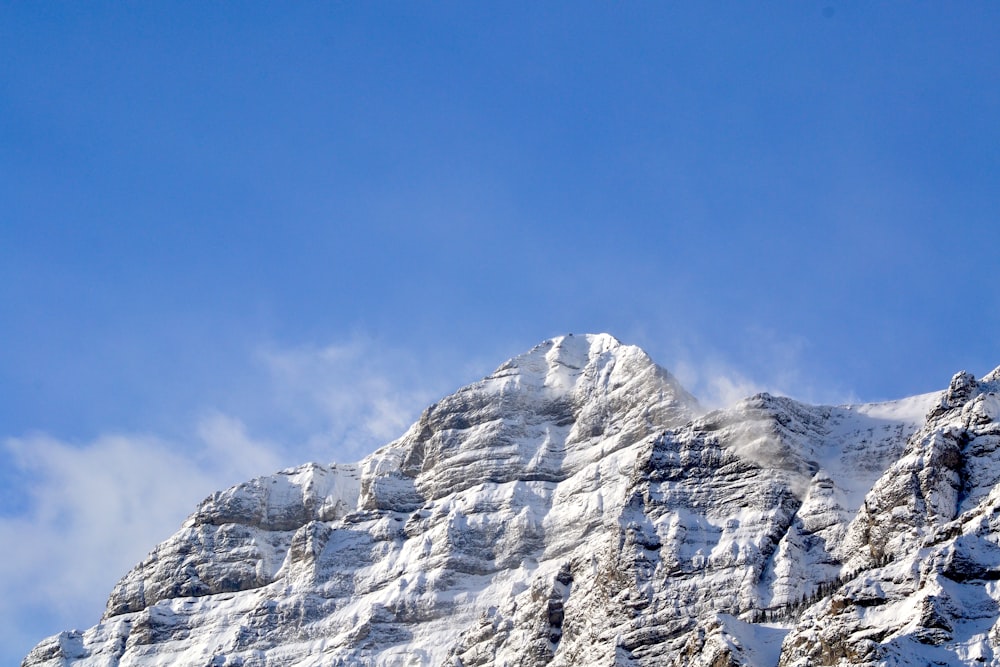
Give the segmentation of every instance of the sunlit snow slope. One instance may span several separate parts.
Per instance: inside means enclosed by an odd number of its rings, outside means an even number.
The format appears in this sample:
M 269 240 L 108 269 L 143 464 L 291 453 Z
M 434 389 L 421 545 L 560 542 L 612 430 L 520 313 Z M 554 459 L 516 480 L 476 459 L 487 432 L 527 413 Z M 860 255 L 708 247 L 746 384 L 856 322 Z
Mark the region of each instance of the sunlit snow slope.
M 997 372 L 980 381 L 960 373 L 946 392 L 881 404 L 829 407 L 761 394 L 707 415 L 675 379 L 640 350 L 604 334 L 555 338 L 500 366 L 492 375 L 433 404 L 404 435 L 355 465 L 304 465 L 215 494 L 113 589 L 102 621 L 85 632 L 66 632 L 41 642 L 24 661 L 23 667 L 434 665 L 731 665 L 978 664 L 998 662 L 1000 579 L 1000 403 Z

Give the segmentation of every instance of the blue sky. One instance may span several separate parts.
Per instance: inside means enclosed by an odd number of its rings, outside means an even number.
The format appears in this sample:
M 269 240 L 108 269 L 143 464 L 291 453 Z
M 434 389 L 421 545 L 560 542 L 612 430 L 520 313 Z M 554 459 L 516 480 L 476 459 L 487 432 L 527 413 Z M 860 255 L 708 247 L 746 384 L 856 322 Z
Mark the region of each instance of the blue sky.
M 0 597 L 33 594 L 34 609 L 0 606 L 2 662 L 16 662 L 42 635 L 95 622 L 112 583 L 214 488 L 309 459 L 352 460 L 399 433 L 424 405 L 546 338 L 567 332 L 606 331 L 645 348 L 711 404 L 762 388 L 814 401 L 880 400 L 936 390 L 961 368 L 981 375 L 1000 364 L 996 249 L 1000 238 L 1000 5 L 985 3 L 800 3 L 5 3 L 0 6 L 0 245 L 0 536 L 17 539 Z M 24 587 L 42 575 L 52 580 L 44 592 Z M 133 516 L 140 501 L 155 517 Z

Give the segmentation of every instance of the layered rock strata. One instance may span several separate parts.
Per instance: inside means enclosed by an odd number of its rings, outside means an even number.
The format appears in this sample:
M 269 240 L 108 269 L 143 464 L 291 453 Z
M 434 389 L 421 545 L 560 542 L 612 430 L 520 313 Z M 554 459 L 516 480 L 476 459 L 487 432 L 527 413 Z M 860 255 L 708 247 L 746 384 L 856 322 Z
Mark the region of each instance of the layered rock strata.
M 642 351 L 604 334 L 555 338 L 504 364 L 492 374 L 429 407 L 405 434 L 355 465 L 307 465 L 248 482 L 207 498 L 172 538 L 158 546 L 114 587 L 103 620 L 87 631 L 63 633 L 39 643 L 22 667 L 231 666 L 252 667 L 356 665 L 720 665 L 981 664 L 996 661 L 1000 592 L 1000 421 L 997 371 L 980 381 L 959 373 L 945 392 L 889 403 L 831 408 L 760 393 L 728 409 L 705 414 L 693 397 Z

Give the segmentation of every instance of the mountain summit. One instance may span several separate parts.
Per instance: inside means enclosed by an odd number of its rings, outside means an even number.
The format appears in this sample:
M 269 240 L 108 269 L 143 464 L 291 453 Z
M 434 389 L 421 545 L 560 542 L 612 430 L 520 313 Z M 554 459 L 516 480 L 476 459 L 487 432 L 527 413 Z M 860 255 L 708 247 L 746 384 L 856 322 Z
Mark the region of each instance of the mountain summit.
M 763 393 L 706 415 L 694 397 L 641 350 L 603 334 L 556 337 L 501 365 L 495 372 L 430 406 L 404 435 L 355 464 L 307 464 L 215 493 L 201 504 L 176 533 L 122 578 L 111 593 L 103 619 L 87 632 L 65 632 L 40 642 L 21 667 L 154 667 L 252 667 L 360 665 L 659 665 L 752 666 L 1000 664 L 1000 386 L 1000 369 L 981 380 L 960 372 L 945 391 L 877 405 L 813 406 Z

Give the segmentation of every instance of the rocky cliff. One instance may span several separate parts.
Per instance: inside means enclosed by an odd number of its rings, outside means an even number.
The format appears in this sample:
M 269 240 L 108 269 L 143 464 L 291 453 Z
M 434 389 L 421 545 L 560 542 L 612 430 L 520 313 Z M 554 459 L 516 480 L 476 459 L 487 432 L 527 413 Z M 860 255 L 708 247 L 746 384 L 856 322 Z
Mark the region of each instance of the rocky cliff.
M 903 665 L 1000 663 L 1000 606 L 1000 373 L 979 380 L 959 373 L 945 392 L 881 404 L 815 407 L 764 393 L 707 415 L 675 379 L 640 350 L 604 334 L 552 339 L 500 366 L 494 373 L 431 406 L 404 435 L 355 465 L 307 465 L 256 479 L 207 498 L 174 536 L 156 548 L 112 590 L 103 619 L 90 630 L 63 633 L 40 643 L 23 662 L 24 667 L 426 665 Z

